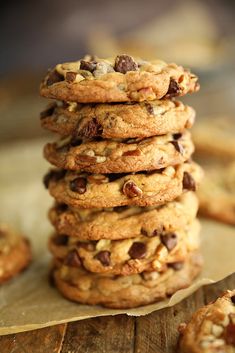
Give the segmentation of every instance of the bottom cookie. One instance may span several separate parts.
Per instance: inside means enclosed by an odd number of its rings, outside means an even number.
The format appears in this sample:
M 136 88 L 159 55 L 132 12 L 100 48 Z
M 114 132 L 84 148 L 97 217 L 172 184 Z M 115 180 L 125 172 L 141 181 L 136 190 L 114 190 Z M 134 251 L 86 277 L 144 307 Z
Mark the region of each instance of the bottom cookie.
M 115 308 L 131 308 L 149 304 L 165 299 L 177 291 L 190 285 L 193 280 L 200 272 L 202 265 L 202 256 L 197 252 L 193 252 L 184 263 L 180 262 L 171 264 L 165 272 L 160 274 L 157 272 L 145 272 L 138 274 L 127 276 L 110 276 L 93 274 L 84 270 L 73 267 L 63 266 L 57 261 L 53 274 L 56 286 L 65 298 L 81 303 L 94 305 L 99 304 L 106 307 Z
M 220 296 L 217 300 L 196 311 L 188 325 L 182 323 L 179 328 L 181 335 L 179 343 L 180 352 L 183 353 L 235 353 L 235 290 L 231 291 L 227 291 Z
M 13 231 L 6 226 L 1 225 L 0 228 L 0 284 L 12 278 L 27 267 L 29 265 L 32 256 L 29 241 Z

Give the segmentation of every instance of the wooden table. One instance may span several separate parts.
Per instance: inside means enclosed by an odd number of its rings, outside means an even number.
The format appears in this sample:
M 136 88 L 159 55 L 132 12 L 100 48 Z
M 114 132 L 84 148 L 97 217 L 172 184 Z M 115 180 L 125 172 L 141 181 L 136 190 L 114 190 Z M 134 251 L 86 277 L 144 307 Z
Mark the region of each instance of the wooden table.
M 96 318 L 59 325 L 33 331 L 0 337 L 0 352 L 3 353 L 120 353 L 171 353 L 176 352 L 178 335 L 177 328 L 180 323 L 188 320 L 196 309 L 213 300 L 225 289 L 235 289 L 235 273 L 219 283 L 202 288 L 185 300 L 171 308 L 161 310 L 145 316 L 139 317 L 129 317 L 125 315 L 121 315 Z

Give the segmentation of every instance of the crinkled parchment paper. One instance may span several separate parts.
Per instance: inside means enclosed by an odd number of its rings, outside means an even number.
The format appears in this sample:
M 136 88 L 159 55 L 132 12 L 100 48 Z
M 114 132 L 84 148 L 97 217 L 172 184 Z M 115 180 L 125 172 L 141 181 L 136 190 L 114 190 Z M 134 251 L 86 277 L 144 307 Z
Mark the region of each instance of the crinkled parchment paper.
M 0 220 L 9 222 L 31 239 L 34 255 L 34 261 L 28 270 L 11 282 L 0 287 L 0 334 L 7 334 L 39 328 L 69 321 L 79 320 L 91 317 L 126 313 L 130 315 L 143 315 L 177 303 L 203 285 L 221 280 L 235 271 L 235 258 L 234 254 L 235 244 L 235 228 L 210 221 L 202 221 L 202 249 L 205 260 L 204 270 L 201 275 L 189 288 L 179 291 L 168 300 L 136 309 L 124 310 L 115 310 L 75 304 L 64 299 L 57 291 L 48 285 L 48 263 L 50 259 L 46 246 L 49 233 L 52 229 L 47 220 L 47 211 L 52 202 L 47 192 L 43 187 L 41 181 L 49 165 L 42 158 L 42 149 L 44 141 L 40 140 L 15 144 L 0 148 L 0 194 L 1 198 L 0 207 Z

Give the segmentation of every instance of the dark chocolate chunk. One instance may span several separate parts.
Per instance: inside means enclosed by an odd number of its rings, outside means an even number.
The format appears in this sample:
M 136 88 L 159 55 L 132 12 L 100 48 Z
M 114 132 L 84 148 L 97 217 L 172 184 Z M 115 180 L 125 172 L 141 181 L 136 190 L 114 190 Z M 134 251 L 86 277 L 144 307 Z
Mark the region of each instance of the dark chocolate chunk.
M 174 233 L 169 233 L 167 234 L 162 234 L 160 235 L 161 241 L 166 247 L 170 252 L 177 244 L 177 235 Z
M 106 250 L 98 252 L 95 256 L 95 258 L 101 262 L 103 266 L 109 266 L 110 264 L 110 252 Z
M 66 72 L 66 77 L 65 75 L 66 82 L 71 83 L 73 83 L 76 79 L 77 73 L 75 72 Z
M 74 249 L 75 250 L 71 250 L 67 255 L 65 259 L 64 264 L 68 266 L 73 267 L 79 268 L 80 267 L 82 263 L 81 264 L 81 260 L 76 250 Z
M 91 120 L 80 130 L 78 135 L 81 136 L 90 138 L 91 137 L 101 136 L 103 131 L 102 125 L 98 123 L 97 119 L 96 118 L 92 118 L 92 120 Z
M 139 242 L 134 242 L 130 248 L 128 252 L 128 253 L 132 259 L 140 259 L 145 257 L 147 249 L 145 243 Z
M 124 74 L 129 71 L 135 71 L 138 69 L 138 65 L 137 64 L 131 56 L 125 55 L 119 55 L 121 56 L 117 56 L 115 60 L 114 70 L 116 71 Z
M 62 75 L 55 70 L 53 70 L 49 72 L 48 77 L 46 83 L 47 86 L 50 86 L 56 83 L 63 81 L 64 79 L 63 75 Z
M 97 64 L 95 61 L 89 61 L 81 60 L 80 63 L 80 70 L 84 70 L 88 71 L 92 73 L 96 68 Z
M 84 194 L 86 191 L 87 180 L 86 179 L 82 177 L 77 177 L 79 178 L 76 178 L 70 181 L 70 187 L 71 191 L 76 192 L 80 194 Z
M 165 98 L 169 98 L 177 96 L 180 94 L 180 89 L 178 83 L 172 78 L 171 77 L 170 81 L 167 93 L 166 92 Z
M 189 173 L 185 171 L 183 177 L 183 189 L 189 190 L 192 191 L 196 191 L 196 184 L 193 178 Z

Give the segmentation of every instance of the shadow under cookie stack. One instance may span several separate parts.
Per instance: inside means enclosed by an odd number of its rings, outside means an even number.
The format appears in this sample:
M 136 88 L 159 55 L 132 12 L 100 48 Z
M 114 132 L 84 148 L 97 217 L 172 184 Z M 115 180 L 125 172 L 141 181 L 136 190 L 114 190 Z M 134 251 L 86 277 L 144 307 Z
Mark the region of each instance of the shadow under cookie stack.
M 56 202 L 49 212 L 49 218 L 56 231 L 50 238 L 49 247 L 53 257 L 53 277 L 58 290 L 68 299 L 86 304 L 98 304 L 114 308 L 136 307 L 164 299 L 182 288 L 189 286 L 200 271 L 202 264 L 200 252 L 199 222 L 196 218 L 198 203 L 195 191 L 202 175 L 201 168 L 190 159 L 194 149 L 189 129 L 194 123 L 195 111 L 174 98 L 199 90 L 197 77 L 180 66 L 159 61 L 149 62 L 135 59 L 127 55 L 120 55 L 113 59 L 106 60 L 88 56 L 77 62 L 60 64 L 48 73 L 40 88 L 41 96 L 58 100 L 41 113 L 42 127 L 61 135 L 57 142 L 47 144 L 44 149 L 44 156 L 54 167 L 44 178 L 45 185 Z

